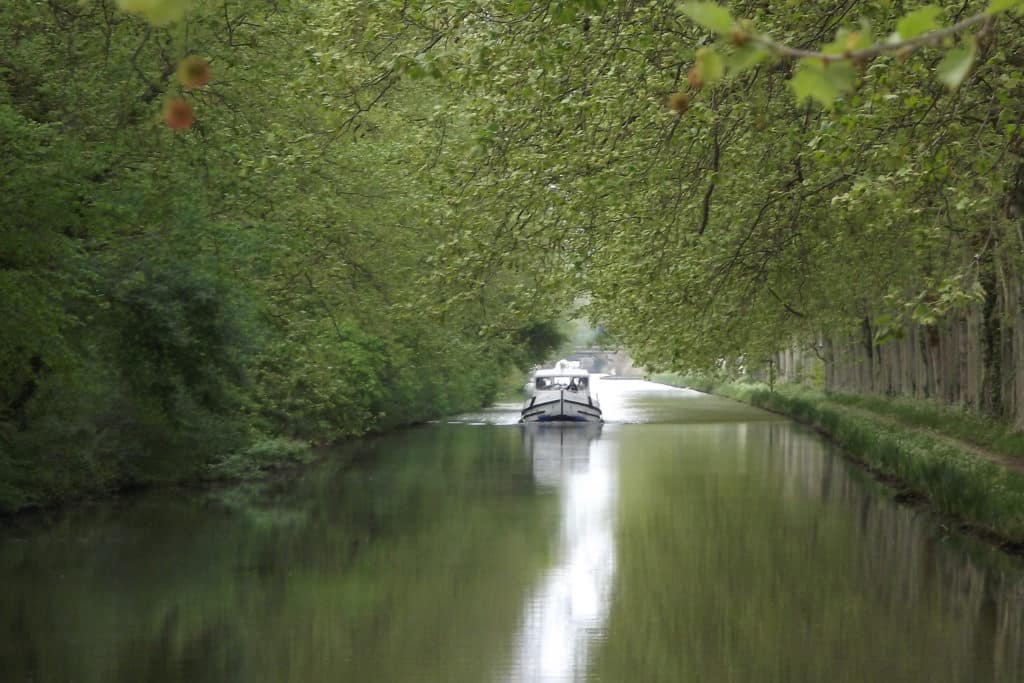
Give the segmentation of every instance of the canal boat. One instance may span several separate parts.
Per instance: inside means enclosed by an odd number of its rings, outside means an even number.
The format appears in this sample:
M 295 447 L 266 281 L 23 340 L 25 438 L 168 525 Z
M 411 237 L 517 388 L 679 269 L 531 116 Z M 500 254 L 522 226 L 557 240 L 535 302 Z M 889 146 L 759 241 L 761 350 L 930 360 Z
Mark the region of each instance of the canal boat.
M 578 363 L 560 359 L 554 368 L 537 369 L 529 388 L 531 395 L 522 406 L 520 422 L 602 422 L 602 412 L 596 395 L 592 393 L 591 376 L 587 370 L 580 368 Z

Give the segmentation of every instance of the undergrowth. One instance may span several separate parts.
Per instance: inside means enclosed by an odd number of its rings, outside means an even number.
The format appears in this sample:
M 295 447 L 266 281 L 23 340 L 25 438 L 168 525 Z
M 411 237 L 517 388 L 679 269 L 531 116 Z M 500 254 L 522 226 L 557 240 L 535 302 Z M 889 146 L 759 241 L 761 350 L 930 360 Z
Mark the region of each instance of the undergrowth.
M 266 472 L 293 465 L 312 462 L 314 455 L 309 445 L 305 442 L 284 438 L 270 438 L 259 441 L 242 451 L 230 454 L 218 462 L 208 466 L 207 478 L 215 480 L 243 480 L 257 478 Z

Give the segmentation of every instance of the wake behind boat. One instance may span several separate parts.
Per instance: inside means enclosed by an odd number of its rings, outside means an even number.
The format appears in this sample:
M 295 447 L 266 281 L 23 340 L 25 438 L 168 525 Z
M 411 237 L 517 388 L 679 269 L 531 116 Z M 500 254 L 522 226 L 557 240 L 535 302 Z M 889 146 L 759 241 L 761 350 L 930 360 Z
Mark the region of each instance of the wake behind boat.
M 591 374 L 576 363 L 560 359 L 554 368 L 537 370 L 531 385 L 533 395 L 525 402 L 521 412 L 521 422 L 550 422 L 557 421 L 580 422 L 602 422 L 602 414 L 597 398 L 591 392 Z

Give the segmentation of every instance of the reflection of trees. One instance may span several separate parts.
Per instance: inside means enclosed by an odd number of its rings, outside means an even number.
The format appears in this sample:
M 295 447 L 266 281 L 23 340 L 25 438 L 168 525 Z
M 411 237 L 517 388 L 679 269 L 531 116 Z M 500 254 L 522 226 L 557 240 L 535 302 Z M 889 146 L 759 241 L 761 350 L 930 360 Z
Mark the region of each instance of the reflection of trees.
M 243 671 L 244 644 L 242 640 L 242 625 L 222 618 L 203 623 L 195 630 L 190 630 L 183 622 L 179 605 L 167 609 L 157 636 L 141 635 L 137 639 L 131 638 L 124 644 L 115 660 L 117 671 L 112 680 L 133 683 L 140 681 L 159 681 L 163 683 L 228 683 L 246 681 Z
M 39 650 L 36 640 L 37 634 L 31 629 L 27 603 L 24 597 L 18 597 L 15 602 L 15 606 L 9 610 L 3 599 L 0 599 L 0 614 L 8 614 L 10 619 L 0 623 L 0 662 L 4 662 L 4 668 L 13 680 L 24 681 L 40 680 L 40 659 Z
M 413 680 L 481 681 L 506 656 L 526 592 L 548 561 L 557 527 L 556 498 L 537 495 L 517 428 L 436 426 L 366 441 L 298 481 L 248 489 L 234 496 L 220 496 L 204 511 L 194 499 L 147 499 L 131 506 L 94 509 L 86 519 L 70 519 L 17 545 L 18 555 L 0 548 L 0 633 L 20 634 L 0 646 L 5 680 L 152 681 Z M 29 563 L 46 572 L 16 570 Z M 19 610 L 13 596 L 22 594 L 25 606 Z
M 548 493 L 537 462 L 558 463 L 546 471 L 586 479 L 601 461 L 586 456 L 584 431 L 531 437 L 518 427 L 475 427 L 438 425 L 353 444 L 299 481 L 268 485 L 203 508 L 185 495 L 150 497 L 72 513 L 44 532 L 5 533 L 0 550 L 0 658 L 3 680 L 119 681 L 442 680 L 458 683 L 491 680 L 495 663 L 509 661 L 528 597 L 558 562 L 562 497 Z M 594 441 L 594 454 L 629 447 L 615 454 L 615 579 L 601 647 L 592 658 L 594 675 L 610 681 L 771 681 L 955 680 L 1018 681 L 1024 666 L 1024 580 L 1018 566 L 954 537 L 936 539 L 933 521 L 911 508 L 894 505 L 845 462 L 825 455 L 820 440 L 788 424 L 619 425 L 612 440 Z
M 631 453 L 621 455 L 617 580 L 605 646 L 594 662 L 601 680 L 689 681 L 772 681 L 959 680 L 1018 681 L 1024 668 L 1024 576 L 1001 559 L 949 549 L 950 540 L 935 537 L 936 523 L 919 511 L 894 504 L 845 462 L 826 455 L 821 440 L 789 424 L 746 424 L 744 437 L 735 425 L 678 427 L 652 441 L 629 440 Z

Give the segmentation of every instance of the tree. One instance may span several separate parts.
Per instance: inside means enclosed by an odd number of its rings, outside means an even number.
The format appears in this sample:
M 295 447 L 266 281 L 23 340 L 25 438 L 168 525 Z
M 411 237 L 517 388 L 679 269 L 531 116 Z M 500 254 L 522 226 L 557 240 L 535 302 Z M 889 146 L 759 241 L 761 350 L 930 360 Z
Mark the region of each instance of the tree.
M 1024 382 L 1018 362 L 1022 239 L 1018 205 L 1021 141 L 1019 4 L 977 2 L 940 7 L 882 1 L 851 3 L 685 3 L 680 7 L 640 2 L 458 3 L 441 12 L 460 40 L 429 58 L 447 64 L 448 77 L 472 96 L 463 105 L 480 133 L 477 154 L 463 162 L 450 201 L 456 216 L 504 216 L 476 223 L 446 254 L 445 264 L 461 273 L 532 256 L 546 264 L 534 270 L 551 288 L 566 277 L 591 296 L 590 313 L 628 343 L 642 362 L 678 368 L 709 366 L 733 357 L 756 361 L 798 340 L 841 339 L 867 328 L 866 352 L 909 327 L 936 328 L 935 349 L 958 344 L 935 327 L 979 308 L 975 336 L 985 336 L 965 361 L 991 377 L 1012 366 L 1015 378 L 1000 388 L 953 391 L 923 377 L 916 383 L 927 393 L 982 407 L 1020 422 Z M 386 23 L 431 26 L 429 7 L 413 3 L 395 9 Z M 877 363 L 866 389 L 886 391 Z M 896 33 L 894 43 L 868 37 Z
M 338 63 L 355 63 L 371 43 L 355 37 L 338 55 L 326 49 L 343 32 L 327 22 L 330 5 L 252 1 L 230 4 L 71 1 L 16 5 L 0 9 L 0 39 L 8 47 L 0 63 L 0 134 L 5 168 L 0 236 L 5 246 L 0 269 L 0 313 L 10 322 L 0 333 L 0 508 L 14 509 L 115 487 L 201 476 L 208 466 L 270 435 L 285 434 L 313 442 L 355 436 L 478 405 L 489 398 L 510 362 L 524 362 L 542 349 L 519 335 L 524 324 L 541 324 L 548 312 L 521 309 L 521 315 L 507 315 L 516 286 L 500 276 L 470 299 L 431 285 L 434 246 L 463 228 L 430 198 L 444 180 L 425 171 L 444 165 L 432 143 L 437 138 L 464 146 L 463 132 L 444 117 L 423 124 L 422 109 L 443 101 L 425 84 L 363 78 Z

